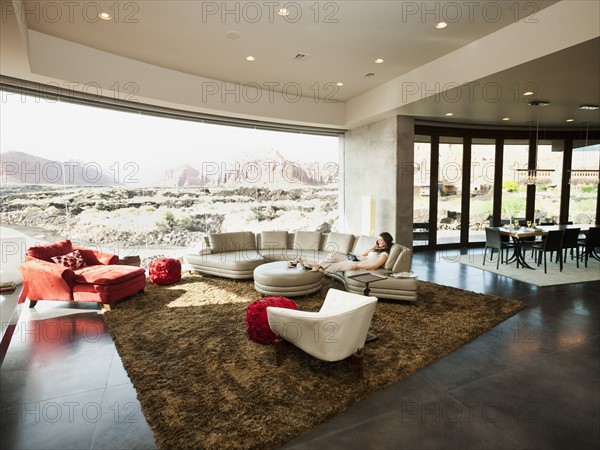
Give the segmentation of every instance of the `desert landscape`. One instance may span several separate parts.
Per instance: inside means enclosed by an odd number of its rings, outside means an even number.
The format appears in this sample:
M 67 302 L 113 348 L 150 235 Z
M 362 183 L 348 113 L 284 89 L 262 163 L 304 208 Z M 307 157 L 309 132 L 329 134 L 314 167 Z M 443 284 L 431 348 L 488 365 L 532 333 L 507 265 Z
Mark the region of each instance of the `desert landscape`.
M 208 233 L 246 230 L 257 232 L 268 230 L 314 230 L 327 231 L 338 229 L 338 187 L 334 168 L 324 165 L 327 170 L 316 171 L 314 165 L 306 167 L 298 163 L 285 160 L 276 152 L 271 153 L 268 160 L 242 160 L 227 166 L 222 163 L 203 164 L 199 170 L 187 164 L 165 169 L 159 179 L 149 185 L 138 183 L 107 183 L 104 177 L 93 183 L 86 183 L 86 172 L 76 171 L 68 183 L 54 173 L 65 163 L 41 159 L 21 152 L 2 153 L 2 187 L 0 195 L 0 223 L 41 241 L 52 241 L 67 237 L 77 244 L 95 246 L 124 257 L 138 255 L 148 257 L 165 254 L 184 254 L 183 250 L 197 248 Z M 44 174 L 53 174 L 52 180 L 45 179 Z M 85 168 L 85 163 L 72 166 Z M 30 168 L 39 168 L 39 175 Z
M 328 231 L 336 228 L 338 217 L 338 199 L 337 186 L 307 186 L 290 190 L 243 187 L 235 188 L 208 188 L 194 187 L 172 188 L 130 188 L 101 186 L 71 187 L 28 185 L 14 185 L 2 187 L 0 214 L 1 225 L 13 228 L 33 237 L 37 236 L 46 240 L 67 237 L 80 245 L 100 246 L 116 253 L 131 255 L 147 247 L 158 249 L 189 248 L 200 245 L 201 240 L 207 233 L 246 230 L 258 232 L 263 230 L 300 229 Z

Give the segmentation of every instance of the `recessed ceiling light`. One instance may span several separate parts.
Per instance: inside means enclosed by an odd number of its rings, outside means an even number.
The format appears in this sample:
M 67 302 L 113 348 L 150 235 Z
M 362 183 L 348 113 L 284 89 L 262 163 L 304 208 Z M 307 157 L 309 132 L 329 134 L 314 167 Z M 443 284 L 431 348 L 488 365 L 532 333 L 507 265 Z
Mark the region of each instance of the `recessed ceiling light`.
M 511 119 L 508 117 L 504 117 L 503 116 L 502 121 L 508 121 Z
M 343 82 L 339 82 L 335 84 L 337 84 L 337 86 L 342 86 L 345 84 Z
M 310 56 L 310 55 L 303 53 L 299 53 L 295 55 L 293 59 L 299 61 L 303 61 Z
M 598 105 L 585 104 L 579 106 L 579 109 L 584 110 L 595 110 L 600 108 L 600 106 Z
M 534 92 L 530 91 L 526 91 L 528 92 L 524 92 L 523 95 L 526 96 L 530 96 L 534 94 Z
M 240 33 L 239 33 L 235 31 L 229 31 L 227 32 L 226 32 L 225 36 L 230 39 L 236 39 L 240 38 Z
M 546 106 L 550 105 L 550 102 L 546 100 L 531 100 L 528 104 L 531 106 Z
M 248 61 L 255 61 L 255 57 L 251 56 L 247 56 L 246 59 Z
M 449 112 L 444 115 L 449 116 L 453 116 L 454 114 L 455 113 Z
M 112 17 L 109 13 L 103 12 L 101 12 L 98 16 L 100 19 L 105 20 L 107 21 L 112 19 Z
M 445 22 L 441 21 L 443 22 L 439 22 L 434 26 L 438 29 L 442 29 L 448 26 L 447 22 Z
M 574 119 L 572 118 L 568 118 L 570 119 L 566 119 L 565 122 L 574 122 Z
M 278 15 L 283 16 L 288 16 L 290 13 L 288 9 L 284 8 L 280 8 L 277 12 Z
M 376 64 L 380 64 L 384 62 L 384 59 L 380 58 L 379 58 L 374 61 Z

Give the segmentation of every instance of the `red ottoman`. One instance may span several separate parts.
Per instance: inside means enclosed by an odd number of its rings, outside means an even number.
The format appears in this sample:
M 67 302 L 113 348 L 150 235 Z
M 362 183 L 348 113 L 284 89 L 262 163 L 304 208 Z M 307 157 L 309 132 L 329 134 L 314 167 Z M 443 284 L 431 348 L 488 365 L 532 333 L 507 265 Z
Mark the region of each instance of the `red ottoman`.
M 246 324 L 248 335 L 253 341 L 264 344 L 271 344 L 275 342 L 276 336 L 270 328 L 268 323 L 266 307 L 272 306 L 298 310 L 296 303 L 292 300 L 282 297 L 276 297 L 265 297 L 254 301 L 247 306 Z
M 165 285 L 175 283 L 181 279 L 181 263 L 179 260 L 170 258 L 160 258 L 151 261 L 149 269 L 149 278 L 152 283 L 159 285 Z

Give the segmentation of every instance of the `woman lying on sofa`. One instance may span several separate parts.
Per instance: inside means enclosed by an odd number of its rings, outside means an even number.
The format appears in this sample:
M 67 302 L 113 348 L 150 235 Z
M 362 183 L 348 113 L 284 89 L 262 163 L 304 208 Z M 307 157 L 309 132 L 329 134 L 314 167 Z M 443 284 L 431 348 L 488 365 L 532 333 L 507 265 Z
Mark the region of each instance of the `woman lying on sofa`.
M 301 256 L 298 261 L 305 269 L 315 271 L 322 271 L 328 273 L 342 272 L 349 270 L 374 270 L 383 266 L 388 258 L 393 242 L 392 236 L 387 232 L 382 232 L 378 237 L 374 245 L 358 257 L 358 261 L 349 260 L 347 255 L 337 252 L 332 252 L 325 258 L 317 263 L 307 263 Z

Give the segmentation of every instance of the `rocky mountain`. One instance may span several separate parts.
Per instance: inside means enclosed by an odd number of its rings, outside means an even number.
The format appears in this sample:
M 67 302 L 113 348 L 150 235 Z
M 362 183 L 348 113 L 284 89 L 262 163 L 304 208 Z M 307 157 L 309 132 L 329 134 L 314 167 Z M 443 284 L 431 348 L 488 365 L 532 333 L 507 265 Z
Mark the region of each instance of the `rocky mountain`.
M 102 167 L 96 162 L 84 162 L 80 160 L 61 161 L 45 159 L 28 153 L 15 151 L 0 152 L 0 177 L 2 184 L 26 184 L 47 185 L 92 186 L 112 186 L 120 183 L 115 182 L 111 171 Z
M 160 186 L 169 187 L 198 186 L 202 186 L 203 182 L 200 176 L 200 172 L 192 167 L 188 164 L 184 164 L 176 167 L 170 168 L 164 171 L 162 178 L 156 183 Z
M 203 161 L 199 166 L 193 167 L 189 164 L 185 164 L 167 169 L 157 183 L 158 186 L 167 187 L 199 186 L 206 187 L 232 187 L 245 186 L 279 188 L 289 189 L 301 185 L 318 185 L 328 181 L 323 169 L 319 170 L 318 163 L 313 163 L 309 165 L 288 160 L 275 150 L 267 150 L 265 151 L 241 154 L 226 160 Z

